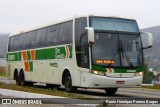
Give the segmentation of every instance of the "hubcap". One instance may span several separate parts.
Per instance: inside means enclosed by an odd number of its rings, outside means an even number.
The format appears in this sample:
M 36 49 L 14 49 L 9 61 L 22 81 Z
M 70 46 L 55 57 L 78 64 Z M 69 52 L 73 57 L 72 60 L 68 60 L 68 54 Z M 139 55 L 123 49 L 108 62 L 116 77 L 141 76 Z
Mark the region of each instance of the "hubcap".
M 69 87 L 71 86 L 71 81 L 70 77 L 67 77 L 66 82 L 66 86 Z

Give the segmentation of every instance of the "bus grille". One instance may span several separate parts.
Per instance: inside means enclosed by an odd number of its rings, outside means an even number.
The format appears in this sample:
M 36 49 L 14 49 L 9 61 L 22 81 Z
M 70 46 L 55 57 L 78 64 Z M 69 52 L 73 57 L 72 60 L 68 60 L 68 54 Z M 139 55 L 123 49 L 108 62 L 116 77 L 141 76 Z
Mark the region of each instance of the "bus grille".
M 135 75 L 135 73 L 106 73 L 106 76 L 109 77 L 121 78 L 125 78 L 134 77 Z

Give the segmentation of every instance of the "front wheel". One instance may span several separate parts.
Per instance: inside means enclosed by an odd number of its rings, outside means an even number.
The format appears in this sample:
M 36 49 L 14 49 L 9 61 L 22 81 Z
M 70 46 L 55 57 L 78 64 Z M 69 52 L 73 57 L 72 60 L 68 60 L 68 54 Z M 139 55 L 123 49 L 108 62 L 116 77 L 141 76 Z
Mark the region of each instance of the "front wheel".
M 109 95 L 115 95 L 116 91 L 117 93 L 118 88 L 108 88 L 104 89 L 108 96 Z
M 65 90 L 68 92 L 72 92 L 77 90 L 77 88 L 72 86 L 72 82 L 71 75 L 68 73 L 65 78 Z

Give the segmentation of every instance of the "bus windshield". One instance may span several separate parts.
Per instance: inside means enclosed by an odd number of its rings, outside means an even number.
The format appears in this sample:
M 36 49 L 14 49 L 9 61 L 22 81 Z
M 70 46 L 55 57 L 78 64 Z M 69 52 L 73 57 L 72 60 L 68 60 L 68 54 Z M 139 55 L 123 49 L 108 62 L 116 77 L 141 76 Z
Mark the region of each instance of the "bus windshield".
M 141 39 L 136 21 L 132 20 L 124 19 L 102 18 L 97 18 L 93 17 L 95 18 L 90 18 L 90 24 L 95 30 L 95 42 L 92 46 L 92 64 L 110 67 L 138 67 L 142 66 L 142 48 Z
M 139 35 L 132 35 L 124 34 L 100 33 L 95 33 L 95 42 L 92 46 L 92 60 L 93 64 L 105 66 L 117 67 L 121 66 L 122 67 L 137 67 L 142 66 L 142 53 L 141 48 L 142 50 L 141 44 L 141 40 Z
M 91 24 L 90 22 L 91 27 L 92 27 L 97 30 L 103 30 L 116 31 L 131 32 L 139 32 L 139 30 L 137 24 L 135 20 L 122 19 L 114 18 L 107 18 L 95 17 L 91 17 L 90 20 Z

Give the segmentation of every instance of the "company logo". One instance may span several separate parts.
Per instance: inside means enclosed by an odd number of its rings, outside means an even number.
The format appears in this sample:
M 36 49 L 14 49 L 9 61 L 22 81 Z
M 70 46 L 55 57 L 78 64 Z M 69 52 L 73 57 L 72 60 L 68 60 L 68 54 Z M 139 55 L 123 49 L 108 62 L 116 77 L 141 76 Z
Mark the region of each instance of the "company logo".
M 8 60 L 10 61 L 15 60 L 15 55 L 8 55 Z
M 50 66 L 53 67 L 58 67 L 58 63 L 55 62 L 55 63 L 50 62 Z

